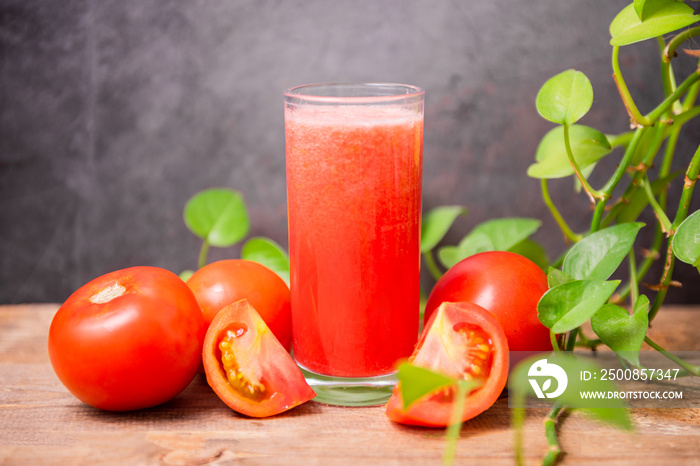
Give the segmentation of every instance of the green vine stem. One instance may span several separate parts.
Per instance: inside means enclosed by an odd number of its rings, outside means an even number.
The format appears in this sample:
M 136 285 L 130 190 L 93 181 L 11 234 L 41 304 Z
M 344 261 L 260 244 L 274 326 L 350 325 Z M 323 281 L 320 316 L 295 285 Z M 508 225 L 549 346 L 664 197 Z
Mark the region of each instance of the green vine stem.
M 582 236 L 573 232 L 564 219 L 554 204 L 549 193 L 548 184 L 547 179 L 542 178 L 541 181 L 541 188 L 543 199 L 551 214 L 567 240 L 573 243 L 575 243 L 581 240 Z
M 644 341 L 650 346 L 663 355 L 669 359 L 674 362 L 685 370 L 690 374 L 696 376 L 700 376 L 700 366 L 693 365 L 686 362 L 669 352 L 653 341 L 646 335 Z
M 463 422 L 462 421 L 462 414 L 464 411 L 467 395 L 468 385 L 463 383 L 457 383 L 457 387 L 449 426 L 448 427 L 446 433 L 447 444 L 443 456 L 443 464 L 447 466 L 453 464 L 457 446 L 457 441 L 459 438 Z
M 209 242 L 205 239 L 200 250 L 198 262 L 198 268 L 200 268 L 205 267 L 208 254 L 209 246 Z
M 633 127 L 642 126 L 647 126 L 651 123 L 640 113 L 635 104 L 623 77 L 621 71 L 619 64 L 619 46 L 613 46 L 612 57 L 613 77 L 624 104 L 633 123 Z
M 443 274 L 440 270 L 436 262 L 431 249 L 423 254 L 425 260 L 426 266 L 431 275 L 436 281 L 440 279 Z
M 637 302 L 639 295 L 636 260 L 635 255 L 634 248 L 631 248 L 629 255 L 629 259 L 630 279 L 629 279 L 631 294 L 631 307 L 633 310 L 636 302 Z
M 574 157 L 570 142 L 570 129 L 568 123 L 563 125 L 565 147 L 568 158 L 571 165 L 574 170 L 575 174 L 589 198 L 592 204 L 595 204 L 596 200 L 600 195 L 596 190 L 591 187 L 587 180 L 583 175 L 579 166 Z
M 558 442 L 556 427 L 556 421 L 558 416 L 563 409 L 563 405 L 556 401 L 550 410 L 544 420 L 545 435 L 548 443 L 548 451 L 542 462 L 543 466 L 551 466 L 556 462 L 561 453 L 561 449 Z
M 700 147 L 698 147 L 689 165 L 686 175 L 680 201 L 674 221 L 670 228 L 668 245 L 666 253 L 666 259 L 662 278 L 657 295 L 655 297 L 654 302 L 649 312 L 649 322 L 651 323 L 657 314 L 666 296 L 668 289 L 672 282 L 672 272 L 674 267 L 675 259 L 672 249 L 672 237 L 678 227 L 687 217 L 690 202 L 694 188 L 700 174 Z
M 644 157 L 641 164 L 634 168 L 635 172 L 632 180 L 621 197 L 611 209 L 607 216 L 601 221 L 601 228 L 608 226 L 617 216 L 638 190 L 642 178 L 653 164 L 655 157 L 663 143 L 666 130 L 668 125 L 664 123 L 648 130 L 655 131 L 654 140 Z
M 670 109 L 674 102 L 678 101 L 684 94 L 692 88 L 694 84 L 700 80 L 700 69 L 698 69 L 689 76 L 660 104 L 645 117 L 650 124 L 652 124 L 662 117 L 664 113 Z
M 651 188 L 651 184 L 647 175 L 645 175 L 642 181 L 643 188 L 646 195 L 647 199 L 653 210 L 664 232 L 670 232 L 672 227 L 671 222 L 668 218 L 663 207 L 659 204 L 654 195 Z
M 602 190 L 604 195 L 596 205 L 591 223 L 590 234 L 599 230 L 602 218 L 607 201 L 611 196 L 613 191 L 624 175 L 632 157 L 638 146 L 647 128 L 643 127 L 636 130 L 626 150 L 620 163 L 612 176 Z
M 569 334 L 566 346 L 566 351 L 573 351 L 575 347 L 577 339 L 577 337 L 579 334 L 579 328 L 574 328 L 576 329 L 571 330 Z
M 669 63 L 677 54 L 676 50 L 683 42 L 693 37 L 700 35 L 700 27 L 695 27 L 686 30 L 679 34 L 674 37 L 666 46 L 664 50 L 662 55 L 662 59 L 663 63 Z
M 670 60 L 661 60 L 661 74 L 665 97 L 667 97 L 673 93 L 676 88 L 675 75 L 672 68 Z M 666 45 L 662 36 L 658 36 L 657 40 L 662 56 L 665 52 L 665 47 Z M 681 103 L 677 102 L 674 105 L 674 112 L 678 112 L 682 111 Z
M 512 415 L 512 422 L 514 434 L 514 449 L 516 465 L 521 466 L 524 464 L 523 444 L 523 428 L 525 416 L 526 395 L 524 391 L 516 391 L 513 394 L 513 403 L 514 407 Z

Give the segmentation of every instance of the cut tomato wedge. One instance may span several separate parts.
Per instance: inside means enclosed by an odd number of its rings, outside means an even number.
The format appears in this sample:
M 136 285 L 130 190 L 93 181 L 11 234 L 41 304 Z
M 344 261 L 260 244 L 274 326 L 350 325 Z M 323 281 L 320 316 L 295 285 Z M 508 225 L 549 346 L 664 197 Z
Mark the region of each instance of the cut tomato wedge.
M 243 299 L 222 309 L 213 320 L 205 336 L 203 351 L 203 361 L 207 382 L 223 402 L 236 412 L 253 417 L 265 417 L 275 415 L 290 409 L 312 399 L 315 394 L 304 378 L 300 370 L 288 352 L 278 341 L 260 316 L 247 300 Z
M 479 386 L 468 393 L 461 421 L 469 420 L 491 407 L 502 393 L 507 381 L 509 364 L 508 343 L 503 329 L 496 318 L 484 308 L 472 303 L 454 303 L 444 302 L 434 313 L 427 324 L 409 361 L 413 364 L 458 379 L 478 381 Z M 387 416 L 395 422 L 418 426 L 443 427 L 450 424 L 456 391 L 454 387 L 444 388 L 423 397 L 404 410 L 400 384 L 395 387 L 386 409 Z

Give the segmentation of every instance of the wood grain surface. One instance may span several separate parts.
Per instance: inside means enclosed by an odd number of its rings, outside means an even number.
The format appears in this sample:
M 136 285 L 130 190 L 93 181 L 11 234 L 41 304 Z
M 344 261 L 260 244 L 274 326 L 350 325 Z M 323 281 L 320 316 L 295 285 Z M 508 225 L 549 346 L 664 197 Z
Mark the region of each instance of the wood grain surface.
M 102 412 L 84 405 L 67 392 L 53 373 L 47 356 L 47 338 L 50 322 L 58 306 L 53 304 L 0 306 L 0 465 L 29 464 L 84 465 L 122 464 L 151 465 L 257 464 L 264 465 L 291 464 L 356 465 L 361 464 L 441 464 L 444 445 L 444 430 L 409 427 L 393 423 L 384 416 L 382 407 L 344 408 L 309 402 L 284 414 L 266 419 L 250 419 L 231 411 L 211 391 L 202 376 L 198 376 L 186 390 L 172 401 L 151 409 L 119 414 Z M 591 420 L 578 413 L 568 414 L 559 420 L 560 443 L 565 452 L 561 464 L 646 464 L 673 465 L 700 464 L 700 409 L 638 409 L 632 411 L 636 430 L 632 433 L 624 433 Z M 458 444 L 455 464 L 514 464 L 511 416 L 506 399 L 502 398 L 488 411 L 465 424 Z M 662 311 L 650 332 L 651 338 L 673 350 L 700 350 L 697 327 L 699 313 L 694 308 L 667 308 Z M 538 464 L 547 448 L 542 421 L 545 410 L 529 409 L 524 431 L 526 462 Z

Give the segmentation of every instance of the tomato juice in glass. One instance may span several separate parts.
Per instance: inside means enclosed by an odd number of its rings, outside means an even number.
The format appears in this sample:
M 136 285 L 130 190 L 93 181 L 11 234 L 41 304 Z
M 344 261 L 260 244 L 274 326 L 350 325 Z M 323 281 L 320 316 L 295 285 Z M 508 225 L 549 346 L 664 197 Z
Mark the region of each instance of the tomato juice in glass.
M 423 91 L 417 87 L 391 84 L 348 84 L 302 85 L 285 92 L 286 161 L 293 341 L 293 352 L 298 365 L 312 374 L 355 381 L 394 373 L 398 359 L 411 355 L 418 336 L 423 114 Z M 354 404 L 331 399 L 331 404 Z

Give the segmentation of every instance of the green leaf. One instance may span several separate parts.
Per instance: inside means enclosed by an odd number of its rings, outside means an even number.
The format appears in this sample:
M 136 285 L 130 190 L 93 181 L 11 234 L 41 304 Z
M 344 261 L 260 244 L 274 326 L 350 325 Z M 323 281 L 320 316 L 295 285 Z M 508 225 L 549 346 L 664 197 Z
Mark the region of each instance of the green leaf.
M 448 269 L 465 258 L 480 252 L 497 250 L 505 252 L 533 234 L 541 226 L 541 221 L 536 219 L 514 217 L 490 220 L 477 225 L 469 234 L 462 239 L 457 247 L 447 246 L 438 250 L 438 257 L 444 266 Z
M 566 387 L 563 393 L 554 398 L 543 398 L 539 401 L 557 402 L 570 408 L 579 410 L 591 417 L 622 429 L 631 430 L 632 425 L 625 401 L 620 399 L 582 399 L 581 392 L 606 392 L 617 391 L 615 384 L 609 380 L 594 379 L 582 380 L 581 373 L 600 374 L 602 368 L 590 359 L 569 353 L 559 352 L 546 356 L 541 354 L 523 360 L 512 370 L 508 380 L 509 392 L 509 398 L 520 399 L 525 395 L 536 398 L 532 384 L 537 383 L 541 388 L 547 380 L 557 380 L 549 374 L 539 376 L 536 371 L 531 372 L 531 368 L 536 367 L 544 358 L 547 365 L 557 365 L 566 373 Z
M 674 235 L 672 242 L 672 246 L 674 254 L 681 261 L 700 268 L 700 209 L 686 218 L 681 224 Z
M 536 163 L 530 166 L 527 171 L 528 177 L 549 179 L 566 177 L 574 174 L 574 170 L 568 158 L 564 140 L 564 128 L 560 126 L 549 131 L 543 138 L 538 146 L 536 153 Z M 571 149 L 575 159 L 581 169 L 585 169 L 593 164 L 611 152 L 612 148 L 608 139 L 604 134 L 593 128 L 582 125 L 572 125 L 569 130 Z
M 539 320 L 555 333 L 563 333 L 574 329 L 588 321 L 606 302 L 614 292 L 620 281 L 601 281 L 577 280 L 556 286 L 547 291 L 540 300 L 537 307 Z
M 194 273 L 194 271 L 189 269 L 182 271 L 179 275 L 180 279 L 186 282 Z
M 460 206 L 442 206 L 434 208 L 427 213 L 422 221 L 421 234 L 421 253 L 425 253 L 433 249 L 443 238 L 458 216 L 467 214 L 467 209 Z
M 564 258 L 562 270 L 576 279 L 583 280 L 606 280 L 612 275 L 629 252 L 643 223 L 626 223 L 609 227 L 592 234 L 575 244 L 569 251 Z
M 494 245 L 495 250 L 502 251 L 506 251 L 519 243 L 537 231 L 541 225 L 541 221 L 536 219 L 512 217 L 490 220 L 482 223 L 476 226 L 471 233 L 478 233 L 486 235 Z
M 401 363 L 398 369 L 398 378 L 400 385 L 401 394 L 403 401 L 403 407 L 405 411 L 416 401 L 425 396 L 440 389 L 451 385 L 455 385 L 458 381 L 452 378 L 434 371 L 407 363 Z
M 648 19 L 648 18 L 667 5 L 673 2 L 675 0 L 634 0 L 634 8 L 636 13 L 638 17 L 642 22 Z
M 648 204 L 649 203 L 649 199 L 644 189 L 638 189 L 627 204 L 622 208 L 616 218 L 617 223 L 627 223 L 636 221 L 639 216 Z M 651 187 L 653 194 L 657 196 L 668 186 L 671 181 L 677 177 L 680 172 L 676 172 L 663 178 L 656 180 L 651 183 Z
M 593 104 L 593 89 L 591 83 L 584 73 L 570 69 L 549 79 L 541 88 L 536 99 L 536 107 L 541 116 L 551 122 L 566 125 L 572 125 L 586 114 Z
M 289 287 L 290 283 L 290 267 L 288 254 L 279 244 L 269 238 L 261 237 L 255 237 L 248 240 L 243 246 L 241 252 L 241 258 L 257 262 L 267 267 L 279 275 Z
M 669 0 L 657 1 L 647 1 L 648 7 L 645 3 L 643 12 L 644 20 L 643 22 L 635 8 L 635 4 L 631 4 L 626 7 L 615 17 L 610 26 L 611 39 L 610 44 L 614 46 L 623 46 L 664 35 L 698 22 L 698 17 L 694 15 L 693 9 L 682 2 Z
M 649 300 L 645 295 L 641 295 L 635 304 L 635 309 L 632 315 L 619 306 L 612 304 L 605 304 L 591 319 L 592 328 L 601 341 L 622 357 L 639 367 L 639 352 L 645 337 L 648 325 L 648 316 Z
M 491 239 L 485 233 L 477 232 L 472 232 L 461 240 L 458 246 L 444 246 L 438 250 L 438 257 L 441 263 L 448 269 L 450 268 L 465 258 L 478 253 L 495 250 L 495 247 Z
M 540 267 L 541 269 L 546 270 L 549 266 L 549 259 L 546 251 L 542 245 L 535 241 L 530 239 L 525 239 L 508 249 L 508 251 L 521 255 L 529 259 Z
M 550 267 L 547 274 L 548 286 L 549 288 L 553 288 L 557 286 L 574 280 L 574 278 L 562 271 L 556 268 Z
M 222 188 L 212 188 L 195 194 L 185 205 L 184 214 L 184 220 L 186 225 L 194 234 L 208 242 L 211 246 L 222 247 L 229 247 L 241 240 L 247 235 L 249 228 L 249 220 L 243 196 L 238 191 Z

